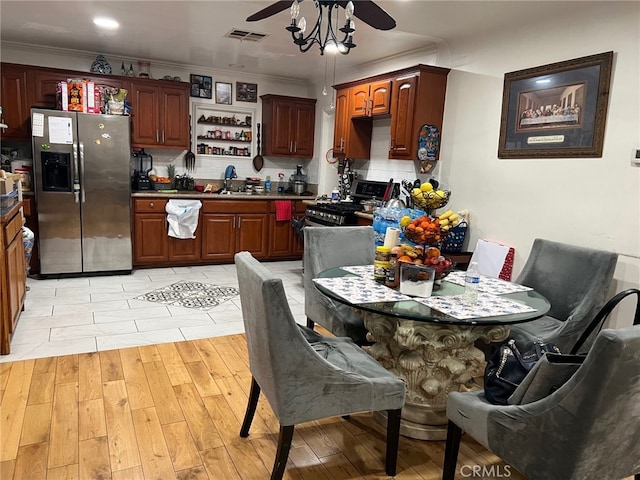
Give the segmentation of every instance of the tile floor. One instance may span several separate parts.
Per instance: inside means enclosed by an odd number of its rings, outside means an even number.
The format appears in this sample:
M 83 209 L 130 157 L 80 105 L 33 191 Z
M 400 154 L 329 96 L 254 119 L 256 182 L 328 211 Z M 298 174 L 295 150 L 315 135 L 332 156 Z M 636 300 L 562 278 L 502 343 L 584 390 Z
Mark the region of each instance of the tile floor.
M 239 295 L 207 311 L 158 304 L 135 299 L 138 295 L 184 280 L 195 280 L 221 286 L 238 286 L 235 264 L 134 270 L 131 275 L 84 277 L 40 280 L 29 277 L 26 304 L 11 343 L 11 354 L 0 356 L 0 363 L 28 359 L 97 351 L 234 334 L 244 332 Z M 283 280 L 292 312 L 299 323 L 306 324 L 301 261 L 286 262 L 265 262 L 266 266 Z

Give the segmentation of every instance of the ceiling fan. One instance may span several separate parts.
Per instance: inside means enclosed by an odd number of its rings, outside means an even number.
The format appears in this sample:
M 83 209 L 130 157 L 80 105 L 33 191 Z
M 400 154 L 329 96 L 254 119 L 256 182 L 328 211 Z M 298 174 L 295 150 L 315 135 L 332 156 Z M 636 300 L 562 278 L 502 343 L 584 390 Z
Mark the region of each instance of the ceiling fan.
M 396 22 L 388 13 L 371 0 L 356 0 L 353 15 L 374 28 L 381 30 L 390 30 L 396 27 Z M 246 21 L 250 22 L 262 20 L 276 14 L 288 9 L 292 6 L 292 0 L 280 0 L 248 17 Z M 339 5 L 343 8 L 347 8 L 348 1 L 328 0 L 315 0 L 316 3 L 326 7 Z

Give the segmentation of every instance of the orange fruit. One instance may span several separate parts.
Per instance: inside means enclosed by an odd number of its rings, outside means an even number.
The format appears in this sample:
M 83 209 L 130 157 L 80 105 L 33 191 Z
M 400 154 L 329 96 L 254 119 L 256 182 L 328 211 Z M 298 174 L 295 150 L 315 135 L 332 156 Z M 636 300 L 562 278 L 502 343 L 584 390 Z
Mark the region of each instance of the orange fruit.
M 412 261 L 411 257 L 407 256 L 408 255 L 404 255 L 400 257 L 399 256 L 398 261 L 406 262 L 411 263 L 412 263 Z
M 440 256 L 440 250 L 436 247 L 430 247 L 426 250 L 425 255 L 428 257 L 436 257 L 436 258 Z

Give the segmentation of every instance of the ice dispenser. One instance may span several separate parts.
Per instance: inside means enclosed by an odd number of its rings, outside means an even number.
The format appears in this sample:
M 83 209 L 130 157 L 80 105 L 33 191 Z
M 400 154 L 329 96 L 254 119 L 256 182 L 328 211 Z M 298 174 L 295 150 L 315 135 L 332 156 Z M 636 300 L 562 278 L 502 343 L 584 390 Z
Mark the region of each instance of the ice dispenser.
M 42 172 L 42 190 L 56 192 L 72 192 L 72 174 L 71 155 L 68 153 L 58 153 L 50 152 L 41 152 Z

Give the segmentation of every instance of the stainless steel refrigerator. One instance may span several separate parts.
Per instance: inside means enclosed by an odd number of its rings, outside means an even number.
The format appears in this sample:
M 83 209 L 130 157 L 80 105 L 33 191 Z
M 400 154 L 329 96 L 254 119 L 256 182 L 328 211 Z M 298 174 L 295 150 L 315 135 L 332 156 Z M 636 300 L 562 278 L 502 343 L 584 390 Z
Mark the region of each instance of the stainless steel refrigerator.
M 132 259 L 130 205 L 130 133 L 129 116 L 100 115 L 37 109 L 31 111 L 34 177 L 38 217 L 38 238 L 41 273 L 45 275 L 119 271 L 132 271 Z

